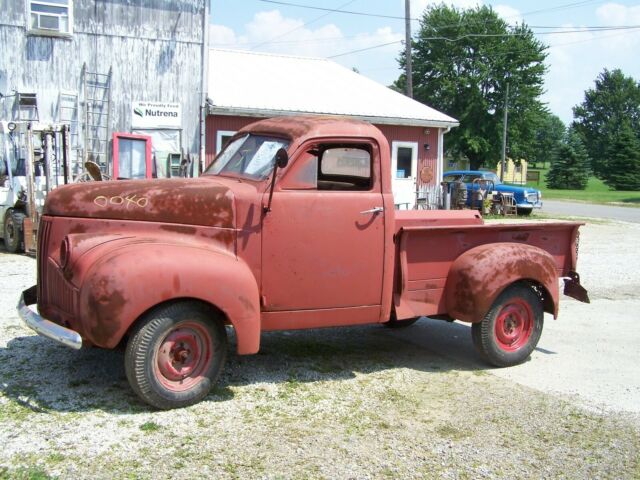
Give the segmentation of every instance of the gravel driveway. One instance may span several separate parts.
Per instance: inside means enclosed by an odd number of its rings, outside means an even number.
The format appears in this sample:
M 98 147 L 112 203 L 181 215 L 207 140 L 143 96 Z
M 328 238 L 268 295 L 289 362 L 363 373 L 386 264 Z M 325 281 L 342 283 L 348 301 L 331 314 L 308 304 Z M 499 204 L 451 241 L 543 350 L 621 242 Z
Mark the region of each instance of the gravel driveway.
M 589 307 L 565 300 L 557 323 L 548 317 L 540 349 L 526 365 L 497 371 L 482 364 L 473 352 L 466 326 L 425 320 L 400 333 L 377 326 L 264 334 L 261 354 L 249 357 L 231 357 L 218 388 L 203 403 L 179 411 L 155 412 L 137 400 L 126 382 L 121 352 L 90 350 L 75 352 L 38 337 L 21 325 L 14 308 L 20 290 L 34 284 L 35 262 L 31 258 L 0 253 L 0 324 L 0 478 L 192 478 L 640 478 L 640 416 L 633 407 L 640 384 L 636 345 L 629 345 L 639 329 L 626 318 L 637 318 L 640 226 L 614 223 L 587 225 L 581 239 L 580 270 L 594 302 Z M 601 401 L 594 377 L 608 381 L 603 387 L 613 401 Z M 587 344 L 573 345 L 570 332 L 579 327 Z M 613 320 L 621 314 L 625 319 L 623 328 Z M 592 378 L 593 388 L 583 386 Z

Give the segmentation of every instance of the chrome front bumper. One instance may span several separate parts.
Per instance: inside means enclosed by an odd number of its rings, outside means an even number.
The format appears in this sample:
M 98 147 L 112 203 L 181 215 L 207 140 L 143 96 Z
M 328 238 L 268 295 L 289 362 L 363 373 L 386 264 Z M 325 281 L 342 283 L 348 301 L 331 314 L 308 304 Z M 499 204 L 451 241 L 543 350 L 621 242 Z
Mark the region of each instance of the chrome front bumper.
M 22 292 L 17 307 L 18 314 L 28 327 L 29 327 L 40 335 L 46 337 L 73 349 L 80 349 L 82 346 L 82 338 L 77 332 L 54 323 L 42 317 L 27 306 L 37 303 L 37 299 L 36 286 L 33 286 Z

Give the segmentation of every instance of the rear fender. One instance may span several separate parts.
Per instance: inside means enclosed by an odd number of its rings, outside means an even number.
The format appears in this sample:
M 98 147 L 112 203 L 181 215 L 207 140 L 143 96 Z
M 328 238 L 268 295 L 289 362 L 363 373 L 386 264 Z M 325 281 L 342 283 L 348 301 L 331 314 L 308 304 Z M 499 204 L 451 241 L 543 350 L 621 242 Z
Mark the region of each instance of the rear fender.
M 258 287 L 255 278 L 246 264 L 227 252 L 210 248 L 199 248 L 192 245 L 182 245 L 139 241 L 123 245 L 119 241 L 95 258 L 83 269 L 78 298 L 83 334 L 92 344 L 106 348 L 114 348 L 138 318 L 152 307 L 165 302 L 180 299 L 196 299 L 211 304 L 223 312 L 228 322 L 234 327 L 237 338 L 237 349 L 239 354 L 250 354 L 259 351 L 260 329 L 260 311 Z
M 511 284 L 524 281 L 536 286 L 543 299 L 544 310 L 557 317 L 559 292 L 558 273 L 553 257 L 542 249 L 529 245 L 514 243 L 492 243 L 473 248 L 460 255 L 452 264 L 445 287 L 445 297 L 447 312 L 451 317 L 468 322 L 478 322 L 482 320 L 499 294 Z

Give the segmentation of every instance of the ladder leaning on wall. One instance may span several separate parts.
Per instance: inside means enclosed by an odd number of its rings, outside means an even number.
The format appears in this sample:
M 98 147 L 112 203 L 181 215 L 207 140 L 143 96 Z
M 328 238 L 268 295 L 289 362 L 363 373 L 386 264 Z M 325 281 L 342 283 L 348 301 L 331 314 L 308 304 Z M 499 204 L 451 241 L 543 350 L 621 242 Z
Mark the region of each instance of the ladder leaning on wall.
M 88 71 L 86 63 L 82 67 L 82 76 L 84 99 L 84 122 L 83 126 L 84 134 L 84 162 L 90 161 L 98 164 L 103 173 L 111 174 L 108 153 L 110 132 L 111 110 L 111 94 L 112 68 L 110 67 L 107 74 Z

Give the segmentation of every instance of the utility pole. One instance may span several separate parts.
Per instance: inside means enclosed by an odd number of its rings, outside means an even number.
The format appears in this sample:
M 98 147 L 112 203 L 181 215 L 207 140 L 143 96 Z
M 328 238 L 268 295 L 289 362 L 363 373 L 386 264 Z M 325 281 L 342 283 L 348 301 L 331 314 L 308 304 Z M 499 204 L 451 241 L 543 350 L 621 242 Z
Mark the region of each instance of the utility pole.
M 411 39 L 410 0 L 405 0 L 405 50 L 406 82 L 406 94 L 409 98 L 413 98 L 412 71 L 412 56 Z
M 506 159 L 506 147 L 507 133 L 508 111 L 509 85 L 507 81 L 506 87 L 504 107 L 503 122 L 502 154 L 500 178 L 501 182 L 503 182 L 504 178 Z

